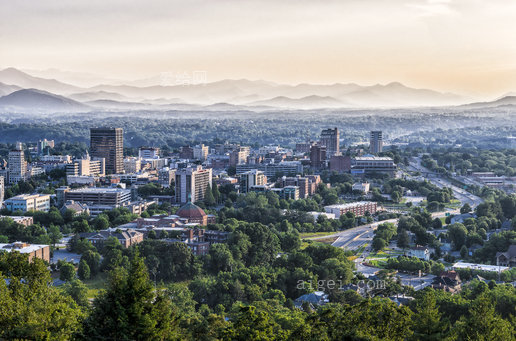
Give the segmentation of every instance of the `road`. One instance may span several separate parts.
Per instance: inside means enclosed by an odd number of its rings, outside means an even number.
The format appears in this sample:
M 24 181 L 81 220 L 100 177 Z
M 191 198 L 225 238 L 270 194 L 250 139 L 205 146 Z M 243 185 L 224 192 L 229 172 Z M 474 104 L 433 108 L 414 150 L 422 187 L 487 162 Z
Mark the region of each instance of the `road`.
M 410 161 L 410 167 L 417 171 L 421 172 L 423 174 L 428 174 L 424 177 L 439 188 L 447 187 L 451 188 L 455 197 L 460 201 L 463 206 L 466 203 L 470 204 L 470 206 L 474 207 L 483 202 L 483 199 L 475 195 L 470 193 L 465 190 L 454 185 L 448 180 L 440 175 L 429 170 L 421 165 L 421 158 L 417 157 Z
M 377 222 L 370 224 L 357 227 L 340 232 L 334 236 L 338 236 L 337 240 L 332 244 L 333 246 L 352 250 L 356 249 L 371 241 L 374 235 L 374 231 L 378 225 L 385 223 L 393 223 L 397 225 L 398 219 L 391 219 L 383 221 Z

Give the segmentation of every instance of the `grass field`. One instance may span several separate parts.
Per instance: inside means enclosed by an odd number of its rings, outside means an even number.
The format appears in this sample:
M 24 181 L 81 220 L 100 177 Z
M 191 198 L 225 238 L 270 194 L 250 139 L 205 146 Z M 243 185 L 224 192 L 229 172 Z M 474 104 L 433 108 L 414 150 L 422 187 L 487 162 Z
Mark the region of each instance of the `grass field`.
M 107 282 L 107 274 L 105 273 L 99 273 L 94 279 L 84 280 L 83 282 L 86 286 L 88 289 L 87 297 L 90 298 L 94 298 L 98 295 L 99 291 L 106 288 Z
M 329 235 L 335 234 L 337 232 L 308 232 L 304 233 L 300 233 L 300 238 L 303 239 L 307 239 L 317 237 L 323 237 Z

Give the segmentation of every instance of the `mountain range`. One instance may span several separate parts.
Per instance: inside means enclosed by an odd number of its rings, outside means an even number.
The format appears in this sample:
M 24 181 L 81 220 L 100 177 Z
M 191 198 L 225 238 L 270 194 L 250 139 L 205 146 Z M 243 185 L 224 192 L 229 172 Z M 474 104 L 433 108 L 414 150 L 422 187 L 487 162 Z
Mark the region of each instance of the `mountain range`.
M 92 86 L 83 86 L 67 83 L 60 79 L 40 77 L 14 68 L 0 69 L 0 99 L 0 108 L 12 110 L 31 111 L 73 111 L 105 109 L 110 110 L 152 109 L 161 110 L 177 108 L 181 110 L 196 109 L 216 110 L 220 108 L 262 110 L 277 108 L 290 109 L 349 108 L 383 108 L 433 106 L 449 106 L 462 105 L 468 108 L 516 104 L 512 96 L 506 96 L 491 102 L 481 102 L 464 105 L 472 100 L 455 94 L 408 87 L 398 82 L 365 86 L 352 83 L 338 83 L 326 85 L 308 84 L 289 85 L 260 80 L 230 79 L 202 84 L 172 85 L 159 84 L 161 79 L 157 77 L 120 84 L 113 80 L 106 84 L 102 83 Z M 48 70 L 34 74 L 54 75 L 71 80 L 75 74 Z M 84 83 L 95 84 L 95 77 L 87 74 L 80 74 Z

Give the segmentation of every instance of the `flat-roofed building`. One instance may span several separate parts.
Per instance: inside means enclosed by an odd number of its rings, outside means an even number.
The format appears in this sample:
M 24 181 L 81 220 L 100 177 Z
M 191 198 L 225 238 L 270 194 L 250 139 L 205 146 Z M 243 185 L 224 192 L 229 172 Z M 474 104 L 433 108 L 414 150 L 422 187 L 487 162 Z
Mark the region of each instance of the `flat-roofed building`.
M 67 188 L 63 188 L 64 202 L 72 200 L 77 202 L 98 205 L 106 205 L 116 207 L 122 206 L 128 203 L 131 199 L 131 191 L 127 189 L 117 188 L 109 188 L 92 187 L 88 188 L 71 189 Z
M 357 157 L 352 160 L 351 173 L 357 175 L 363 174 L 378 173 L 385 173 L 391 176 L 393 176 L 397 169 L 397 166 L 394 162 L 392 158 L 388 157 L 366 156 L 361 157 Z
M 31 194 L 33 195 L 26 194 L 22 194 L 5 200 L 5 207 L 11 212 L 20 211 L 24 212 L 31 211 L 43 211 L 48 212 L 50 208 L 50 195 L 42 194 Z
M 8 155 L 9 179 L 9 183 L 12 184 L 18 183 L 19 181 L 23 181 L 28 178 L 27 169 L 27 163 L 25 159 L 23 148 L 21 143 L 17 143 L 15 149 L 11 150 Z
M 9 244 L 0 244 L 0 252 L 18 252 L 22 254 L 28 254 L 28 258 L 29 262 L 35 258 L 39 258 L 49 263 L 50 261 L 50 249 L 49 245 L 36 244 L 32 244 L 21 242 L 14 242 Z
M 370 152 L 373 154 L 377 154 L 382 152 L 383 148 L 383 136 L 382 131 L 371 131 L 370 136 Z
M 334 155 L 338 155 L 340 152 L 340 136 L 339 131 L 337 127 L 333 129 L 328 129 L 322 130 L 320 137 L 320 144 L 326 147 L 326 151 L 328 158 Z
M 105 175 L 105 158 L 91 158 L 87 153 L 83 159 L 77 159 L 72 162 L 66 166 L 66 172 L 67 176 L 94 176 L 96 177 Z
M 176 203 L 184 204 L 190 201 L 195 202 L 204 200 L 206 192 L 212 183 L 212 168 L 203 169 L 202 166 L 198 166 L 194 168 L 177 169 L 175 177 L 175 185 Z
M 196 159 L 203 161 L 206 161 L 209 153 L 209 147 L 204 145 L 205 144 L 201 144 L 193 147 L 193 158 Z
M 0 220 L 3 219 L 11 219 L 15 222 L 19 224 L 23 225 L 27 227 L 31 225 L 33 225 L 33 217 L 29 216 L 0 216 Z
M 244 173 L 240 174 L 240 192 L 243 193 L 247 193 L 252 186 L 258 186 L 265 185 L 267 182 L 267 178 L 264 173 L 265 172 L 261 171 L 255 169 Z
M 327 213 L 331 213 L 335 214 L 335 218 L 338 219 L 342 215 L 348 213 L 346 212 L 351 212 L 355 214 L 355 216 L 364 216 L 368 212 L 371 214 L 375 214 L 377 210 L 377 203 L 373 202 L 361 201 L 363 202 L 358 202 L 343 204 L 341 204 L 326 206 L 324 208 Z
M 156 159 L 160 157 L 160 148 L 156 147 L 140 147 L 139 150 L 139 157 L 143 159 Z
M 105 170 L 107 174 L 115 174 L 124 172 L 123 157 L 123 128 L 90 128 L 90 148 L 92 157 L 101 158 L 105 158 Z

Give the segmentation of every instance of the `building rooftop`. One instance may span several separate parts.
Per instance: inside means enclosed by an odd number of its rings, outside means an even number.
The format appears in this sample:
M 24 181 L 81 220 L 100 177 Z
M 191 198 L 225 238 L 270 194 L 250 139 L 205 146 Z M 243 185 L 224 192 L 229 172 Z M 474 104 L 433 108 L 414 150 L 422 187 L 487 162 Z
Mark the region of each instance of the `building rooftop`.
M 350 203 L 340 204 L 325 206 L 325 208 L 333 208 L 342 209 L 355 207 L 364 205 L 373 204 L 376 202 L 363 201 L 359 201 L 361 202 L 356 202 Z
M 49 246 L 50 245 L 38 244 L 32 244 L 21 242 L 12 242 L 14 243 L 6 244 L 0 244 L 0 251 L 5 251 L 9 252 L 16 251 L 22 253 L 31 253 L 38 250 Z
M 460 262 L 456 262 L 458 263 L 453 264 L 453 268 L 456 269 L 468 269 L 486 271 L 498 272 L 498 271 L 502 272 L 508 270 L 509 268 L 510 267 L 491 265 L 479 264 Z

